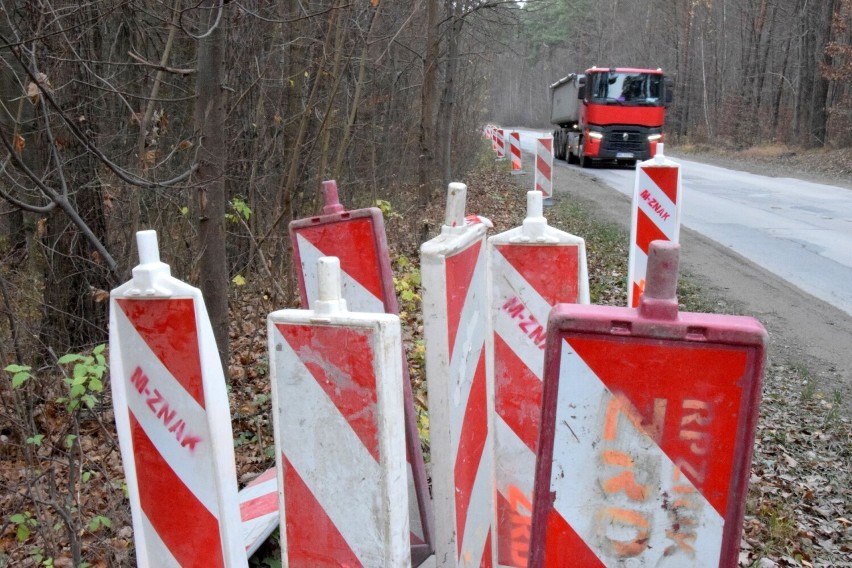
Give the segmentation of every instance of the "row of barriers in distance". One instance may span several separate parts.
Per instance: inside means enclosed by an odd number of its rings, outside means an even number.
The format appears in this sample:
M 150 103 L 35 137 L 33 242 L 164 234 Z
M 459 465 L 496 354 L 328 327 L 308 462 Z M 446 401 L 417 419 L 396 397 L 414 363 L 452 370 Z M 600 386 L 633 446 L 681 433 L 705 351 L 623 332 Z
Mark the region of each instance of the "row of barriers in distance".
M 763 366 L 765 331 L 754 318 L 679 312 L 676 294 L 678 251 L 676 237 L 640 243 L 641 278 L 631 278 L 631 307 L 590 306 L 585 240 L 547 225 L 540 190 L 527 193 L 527 216 L 522 226 L 488 237 L 488 220 L 465 213 L 466 185 L 451 183 L 441 233 L 421 247 L 422 297 L 431 448 L 431 493 L 421 449 L 381 211 L 374 208 L 347 211 L 339 202 L 334 181 L 323 183 L 323 214 L 290 223 L 303 309 L 274 311 L 267 318 L 276 466 L 238 490 L 226 385 L 200 291 L 170 276 L 169 266 L 159 260 L 155 231 L 138 233 L 140 260 L 131 280 L 111 293 L 110 341 L 113 402 L 132 510 L 138 566 L 247 566 L 249 557 L 279 524 L 284 567 L 401 567 L 428 563 L 442 567 L 683 566 L 736 566 Z M 676 168 L 661 156 L 637 167 L 634 223 L 664 223 L 660 193 Z M 633 242 L 665 232 L 633 227 Z

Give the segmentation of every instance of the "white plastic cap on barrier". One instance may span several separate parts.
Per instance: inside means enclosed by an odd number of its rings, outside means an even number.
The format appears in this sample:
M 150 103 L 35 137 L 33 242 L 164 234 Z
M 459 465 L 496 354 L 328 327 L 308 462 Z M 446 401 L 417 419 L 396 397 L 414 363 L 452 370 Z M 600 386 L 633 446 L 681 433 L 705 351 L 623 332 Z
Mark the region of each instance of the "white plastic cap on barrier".
M 442 228 L 442 233 L 463 231 L 465 226 L 465 220 L 466 192 L 467 188 L 466 184 L 459 182 L 453 182 L 448 185 L 448 193 L 444 224 Z
M 132 269 L 132 287 L 126 291 L 126 296 L 171 296 L 170 288 L 158 285 L 158 281 L 170 276 L 170 266 L 160 261 L 156 230 L 137 231 L 137 245 L 141 263 Z
M 327 315 L 335 313 L 348 311 L 346 301 L 342 296 L 340 261 L 337 257 L 320 257 L 317 262 L 318 293 L 318 297 L 313 307 L 316 314 L 321 315 Z
M 654 157 L 654 161 L 660 164 L 664 164 L 666 162 L 666 158 L 664 154 L 664 143 L 660 142 L 656 144 L 656 152 Z
M 545 238 L 545 228 L 549 225 L 546 219 L 543 215 L 543 194 L 540 190 L 527 191 L 527 215 L 522 224 L 522 232 L 524 237 L 537 241 Z

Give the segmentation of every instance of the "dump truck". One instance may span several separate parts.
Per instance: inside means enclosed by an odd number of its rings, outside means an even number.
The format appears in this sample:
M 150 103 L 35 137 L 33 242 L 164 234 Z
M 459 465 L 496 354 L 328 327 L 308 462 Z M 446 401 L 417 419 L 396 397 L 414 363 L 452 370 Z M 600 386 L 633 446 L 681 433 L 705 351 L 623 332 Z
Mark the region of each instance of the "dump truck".
M 613 161 L 624 165 L 651 158 L 656 153 L 656 144 L 663 141 L 663 130 L 666 106 L 672 101 L 672 87 L 660 69 L 614 68 L 593 67 L 580 74 L 571 74 L 551 85 L 551 123 L 557 127 L 553 134 L 554 157 L 586 167 L 597 161 Z

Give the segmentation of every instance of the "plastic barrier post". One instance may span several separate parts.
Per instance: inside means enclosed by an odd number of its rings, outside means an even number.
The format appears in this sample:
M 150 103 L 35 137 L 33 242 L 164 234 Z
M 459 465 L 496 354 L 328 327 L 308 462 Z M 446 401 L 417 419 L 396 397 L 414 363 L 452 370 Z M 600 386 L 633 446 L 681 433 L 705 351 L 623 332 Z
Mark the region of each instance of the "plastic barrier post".
M 496 160 L 501 160 L 505 159 L 505 148 L 506 142 L 503 129 L 498 128 L 496 131 L 497 156 Z
M 349 312 L 341 295 L 339 260 L 331 256 L 318 259 L 318 294 L 312 310 L 279 310 L 268 316 L 270 365 L 272 376 L 277 469 L 282 493 L 280 502 L 282 559 L 284 566 L 392 568 L 410 566 L 405 437 L 399 426 L 403 421 L 402 362 L 401 333 L 398 315 Z
M 346 211 L 339 201 L 336 183 L 331 180 L 323 182 L 324 205 L 323 215 L 291 222 L 289 228 L 297 268 L 302 307 L 313 308 L 319 292 L 318 285 L 317 260 L 325 255 L 339 258 L 341 263 L 342 295 L 351 311 L 398 314 L 398 306 L 381 210 L 374 208 Z M 417 417 L 407 365 L 403 365 L 403 394 L 405 402 L 405 428 L 408 456 L 409 495 L 412 562 L 416 567 L 433 553 L 432 509 L 417 423 Z
M 133 269 L 133 280 L 112 291 L 110 303 L 110 360 L 114 411 L 131 506 L 137 562 L 140 567 L 180 566 L 247 566 L 247 550 L 254 551 L 277 525 L 276 486 L 255 494 L 252 511 L 246 511 L 247 525 L 241 524 L 229 407 L 224 378 L 214 338 L 200 291 L 170 276 L 170 267 L 160 261 L 155 231 L 143 231 L 136 234 L 141 263 Z
M 649 249 L 648 283 L 638 309 L 560 304 L 553 309 L 548 324 L 541 433 L 537 463 L 530 567 L 537 568 L 616 566 L 713 567 L 737 565 L 762 378 L 766 333 L 760 323 L 751 317 L 679 313 L 676 291 L 679 244 L 657 241 Z
M 524 175 L 525 173 L 522 168 L 522 161 L 520 139 L 520 133 L 516 131 L 511 132 L 509 137 L 511 156 L 512 175 Z
M 437 566 L 442 567 L 492 567 L 494 559 L 493 515 L 492 392 L 487 382 L 485 345 L 487 308 L 485 225 L 480 223 L 466 224 L 464 215 L 466 187 L 463 183 L 450 183 L 445 221 L 440 235 L 421 246 L 421 261 L 424 332 L 430 418 L 433 492 L 435 508 L 435 540 Z
M 553 192 L 552 187 L 552 176 L 553 162 L 552 145 L 553 141 L 551 137 L 537 138 L 536 151 L 536 158 L 534 190 L 542 192 L 545 205 L 551 200 Z
M 546 322 L 551 308 L 559 302 L 589 303 L 588 275 L 584 240 L 549 226 L 542 214 L 542 193 L 535 191 L 527 192 L 527 216 L 522 226 L 491 237 L 488 241 L 491 332 L 488 337 L 489 361 L 494 361 L 488 376 L 493 377 L 495 397 L 495 464 L 498 565 L 525 568 L 529 549 L 536 448 L 539 433 Z
M 498 152 L 497 135 L 497 129 L 496 127 L 492 127 L 490 133 L 490 137 L 492 141 L 492 149 L 494 150 L 495 154 Z
M 653 159 L 642 162 L 637 165 L 631 213 L 632 217 L 628 272 L 628 307 L 635 307 L 639 305 L 639 298 L 645 285 L 648 250 L 651 242 L 657 240 L 678 242 L 681 219 L 681 177 L 679 164 L 666 158 L 663 153 L 664 145 L 659 142 L 656 146 L 657 152 Z

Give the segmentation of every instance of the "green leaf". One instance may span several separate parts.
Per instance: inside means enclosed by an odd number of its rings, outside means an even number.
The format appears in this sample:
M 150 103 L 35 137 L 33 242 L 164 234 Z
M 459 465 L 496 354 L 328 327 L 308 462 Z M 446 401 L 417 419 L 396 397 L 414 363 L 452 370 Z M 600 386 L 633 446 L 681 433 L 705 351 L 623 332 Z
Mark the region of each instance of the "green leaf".
M 91 379 L 88 386 L 90 390 L 97 392 L 101 392 L 103 389 L 103 382 L 98 378 L 96 377 Z
M 37 434 L 33 436 L 26 439 L 26 443 L 32 445 L 41 446 L 43 440 L 45 436 L 44 434 Z
M 97 355 L 105 352 L 106 344 L 98 344 L 93 350 L 93 354 Z
M 12 384 L 13 388 L 17 388 L 24 384 L 24 383 L 33 376 L 29 372 L 23 371 L 21 372 L 17 372 L 12 378 Z
M 4 370 L 11 373 L 15 373 L 26 372 L 31 370 L 31 366 L 13 364 L 9 364 Z
M 241 275 L 237 274 L 232 280 L 233 283 L 237 286 L 244 286 L 246 283 L 246 279 Z
M 19 513 L 17 514 L 13 514 L 10 518 L 9 520 L 14 524 L 19 524 L 23 523 L 27 520 L 26 519 L 25 515 Z
M 30 529 L 24 524 L 18 524 L 16 531 L 16 537 L 19 542 L 24 542 L 29 538 L 30 534 Z
M 58 364 L 67 364 L 73 362 L 79 361 L 83 359 L 82 355 L 71 353 L 73 354 L 68 354 L 64 355 L 58 359 Z
M 75 440 L 76 440 L 77 436 L 72 434 L 70 434 L 66 436 L 65 441 L 65 446 L 70 449 L 73 445 Z

